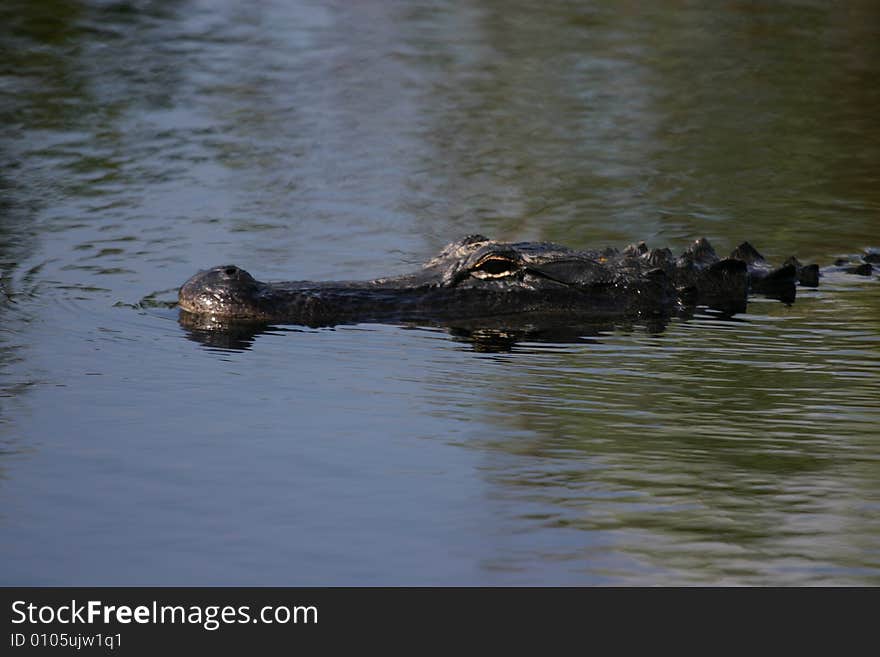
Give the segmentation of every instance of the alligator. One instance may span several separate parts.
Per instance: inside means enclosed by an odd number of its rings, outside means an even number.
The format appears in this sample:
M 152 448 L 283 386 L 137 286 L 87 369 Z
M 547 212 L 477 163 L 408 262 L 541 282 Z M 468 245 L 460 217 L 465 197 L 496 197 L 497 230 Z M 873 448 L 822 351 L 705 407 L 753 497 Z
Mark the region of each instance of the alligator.
M 702 305 L 729 316 L 745 311 L 750 292 L 792 303 L 798 286 L 816 287 L 822 274 L 816 264 L 803 264 L 793 257 L 775 268 L 747 241 L 725 258 L 719 256 L 705 237 L 694 241 L 678 258 L 667 248 L 651 249 L 643 242 L 619 249 L 577 251 L 549 242 L 504 243 L 474 234 L 449 244 L 414 273 L 365 281 L 301 281 L 266 283 L 234 265 L 218 266 L 191 277 L 179 290 L 179 306 L 195 325 L 210 325 L 210 321 L 296 324 L 315 327 L 364 322 L 443 324 L 449 326 L 492 320 L 494 327 L 528 320 L 531 325 L 630 317 L 667 317 Z M 837 270 L 871 276 L 878 263 L 877 251 L 870 250 L 856 261 L 841 260 L 834 264 Z

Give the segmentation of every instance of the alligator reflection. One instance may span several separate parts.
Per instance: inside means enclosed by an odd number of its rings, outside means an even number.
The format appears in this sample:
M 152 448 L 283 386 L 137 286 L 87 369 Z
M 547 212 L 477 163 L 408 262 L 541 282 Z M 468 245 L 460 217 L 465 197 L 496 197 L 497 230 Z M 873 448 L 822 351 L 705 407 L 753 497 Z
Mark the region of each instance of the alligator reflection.
M 571 344 L 600 343 L 598 337 L 610 331 L 635 332 L 641 330 L 652 335 L 659 335 L 665 330 L 669 322 L 669 317 L 651 317 L 639 322 L 622 320 L 601 322 L 597 321 L 572 325 L 550 326 L 532 326 L 528 328 L 474 327 L 446 327 L 452 339 L 471 345 L 474 351 L 486 353 L 502 353 L 512 351 L 518 344 L 526 342 L 537 343 Z
M 569 344 L 598 342 L 597 338 L 610 331 L 638 332 L 642 331 L 650 335 L 660 335 L 665 331 L 671 319 L 669 316 L 649 316 L 634 318 L 621 318 L 601 320 L 585 320 L 575 323 L 560 324 L 558 318 L 541 322 L 539 316 L 526 319 L 490 319 L 468 322 L 461 322 L 454 325 L 419 323 L 419 326 L 429 326 L 445 329 L 453 340 L 471 345 L 474 351 L 491 353 L 508 352 L 522 342 Z M 251 349 L 257 336 L 269 333 L 310 331 L 318 327 L 294 327 L 262 322 L 234 321 L 180 311 L 179 321 L 186 338 L 210 348 L 244 351 Z M 689 314 L 680 318 L 687 319 L 693 315 Z M 401 324 L 401 326 L 415 326 L 412 324 Z

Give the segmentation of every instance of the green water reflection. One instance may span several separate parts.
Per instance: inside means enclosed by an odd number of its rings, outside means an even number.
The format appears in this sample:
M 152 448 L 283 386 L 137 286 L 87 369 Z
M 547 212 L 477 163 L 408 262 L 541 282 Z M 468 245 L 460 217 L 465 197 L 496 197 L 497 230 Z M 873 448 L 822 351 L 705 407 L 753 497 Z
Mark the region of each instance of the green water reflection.
M 497 495 L 511 503 L 510 513 L 537 532 L 563 528 L 617 536 L 619 551 L 667 572 L 649 582 L 801 583 L 878 582 L 875 557 L 880 520 L 877 431 L 880 351 L 873 318 L 857 311 L 858 294 L 822 312 L 819 299 L 804 300 L 798 310 L 767 304 L 766 315 L 749 318 L 742 326 L 673 324 L 665 334 L 654 337 L 612 334 L 576 352 L 542 355 L 522 372 L 506 362 L 500 380 L 483 381 L 482 388 L 492 391 L 493 415 L 514 437 L 479 444 L 508 457 L 487 467 Z M 635 583 L 646 576 L 617 571 L 609 574 Z M 838 317 L 844 309 L 853 322 L 841 327 Z M 575 563 L 585 558 L 577 553 L 568 556 Z

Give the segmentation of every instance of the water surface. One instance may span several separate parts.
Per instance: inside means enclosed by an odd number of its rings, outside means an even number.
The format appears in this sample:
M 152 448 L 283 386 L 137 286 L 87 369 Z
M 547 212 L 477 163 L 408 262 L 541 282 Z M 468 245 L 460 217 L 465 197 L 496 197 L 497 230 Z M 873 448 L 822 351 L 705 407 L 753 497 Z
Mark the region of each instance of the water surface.
M 607 326 L 568 342 L 476 339 L 434 328 L 364 325 L 317 329 L 280 325 L 258 334 L 207 336 L 188 332 L 171 306 L 178 286 L 199 268 L 234 262 L 263 279 L 363 278 L 406 272 L 453 239 L 477 231 L 503 240 L 550 239 L 578 248 L 641 241 L 678 250 L 704 234 L 723 252 L 746 238 L 769 256 L 827 263 L 880 242 L 880 11 L 873 2 L 669 3 L 469 2 L 263 2 L 11 0 L 0 8 L 0 419 L 0 583 L 25 585 L 220 584 L 285 585 L 462 584 L 880 584 L 880 288 L 875 281 L 833 276 L 789 306 L 760 298 L 732 321 L 702 314 L 658 328 L 640 322 Z

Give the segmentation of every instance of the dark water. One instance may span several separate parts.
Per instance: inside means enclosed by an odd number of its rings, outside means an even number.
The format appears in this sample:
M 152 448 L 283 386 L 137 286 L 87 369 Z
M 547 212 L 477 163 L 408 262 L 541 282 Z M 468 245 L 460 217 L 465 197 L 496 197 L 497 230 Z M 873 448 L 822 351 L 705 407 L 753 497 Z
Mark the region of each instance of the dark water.
M 289 2 L 5 0 L 0 12 L 0 584 L 880 584 L 880 288 L 876 282 L 834 277 L 790 306 L 758 299 L 735 322 L 700 316 L 657 331 L 621 325 L 574 343 L 483 344 L 436 329 L 365 325 L 316 330 L 281 325 L 259 335 L 196 341 L 167 306 L 180 283 L 200 268 L 233 261 L 261 278 L 364 278 L 407 271 L 451 240 L 474 231 L 505 239 L 552 239 L 578 248 L 639 241 L 678 249 L 703 234 L 725 251 L 746 238 L 775 260 L 793 254 L 822 264 L 880 241 L 880 9 L 876 2 L 445 2 Z

